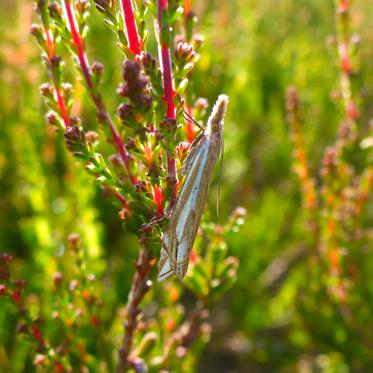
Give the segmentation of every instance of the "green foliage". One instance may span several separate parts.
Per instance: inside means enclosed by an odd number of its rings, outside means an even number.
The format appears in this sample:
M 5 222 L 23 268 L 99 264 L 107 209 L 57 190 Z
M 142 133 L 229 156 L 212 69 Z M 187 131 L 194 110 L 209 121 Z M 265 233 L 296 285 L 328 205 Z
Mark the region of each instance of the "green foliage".
M 118 367 L 118 350 L 131 340 L 125 368 L 140 372 L 228 372 L 369 372 L 373 364 L 372 344 L 373 317 L 372 150 L 373 79 L 371 73 L 373 8 L 368 0 L 353 2 L 345 10 L 343 1 L 259 1 L 248 0 L 191 2 L 195 13 L 183 14 L 184 1 L 170 0 L 159 35 L 153 25 L 157 17 L 157 1 L 138 1 L 134 16 L 145 53 L 137 58 L 129 46 L 118 1 L 74 1 L 78 33 L 83 37 L 88 70 L 84 70 L 60 1 L 37 0 L 38 12 L 33 12 L 31 1 L 0 1 L 0 255 L 0 372 L 114 372 Z M 174 183 L 167 166 L 166 153 L 177 153 L 176 168 L 181 170 L 188 147 L 180 141 L 189 141 L 198 130 L 184 119 L 181 102 L 198 122 L 206 120 L 208 101 L 210 106 L 221 92 L 231 97 L 224 131 L 225 149 L 218 217 L 215 212 L 218 177 L 214 179 L 186 278 L 157 283 L 155 265 L 160 249 L 160 235 L 167 223 L 166 212 L 174 192 Z M 176 117 L 170 121 L 157 50 L 157 38 L 170 48 L 175 92 Z M 46 44 L 45 29 L 49 29 L 56 44 Z M 122 144 L 131 156 L 121 156 Z M 139 274 L 141 289 L 133 287 Z M 117 129 L 121 143 L 110 125 Z

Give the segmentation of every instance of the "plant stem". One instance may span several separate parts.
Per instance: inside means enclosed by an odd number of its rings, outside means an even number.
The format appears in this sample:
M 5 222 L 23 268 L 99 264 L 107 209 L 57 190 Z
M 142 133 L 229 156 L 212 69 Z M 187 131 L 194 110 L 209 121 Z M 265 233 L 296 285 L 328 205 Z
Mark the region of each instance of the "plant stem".
M 59 109 L 59 113 L 64 123 L 65 129 L 71 126 L 70 119 L 68 115 L 68 111 L 66 103 L 64 98 L 61 92 L 61 88 L 58 83 L 58 80 L 54 64 L 56 57 L 55 50 L 56 50 L 55 46 L 55 42 L 51 33 L 47 26 L 43 21 L 43 25 L 46 37 L 46 43 L 48 50 L 49 69 L 56 94 L 57 98 L 57 104 Z
M 134 12 L 132 2 L 131 0 L 121 0 L 121 7 L 123 18 L 125 23 L 127 39 L 128 40 L 129 48 L 135 56 L 141 53 L 141 40 L 139 36 L 134 16 Z
M 173 83 L 172 64 L 171 65 L 170 49 L 168 45 L 167 40 L 163 40 L 163 26 L 163 11 L 167 10 L 168 6 L 168 0 L 158 0 L 158 15 L 159 39 L 159 55 L 163 80 L 164 96 L 163 98 L 167 107 L 166 114 L 166 118 L 171 120 L 176 121 L 176 110 L 174 100 L 175 92 Z M 172 189 L 170 204 L 171 209 L 176 201 L 177 193 L 177 188 L 176 165 L 175 155 L 168 151 L 167 156 L 168 179 Z
M 117 373 L 127 372 L 131 365 L 131 357 L 130 355 L 134 340 L 134 334 L 137 328 L 138 322 L 138 317 L 141 312 L 140 305 L 144 297 L 151 287 L 152 283 L 149 277 L 150 272 L 155 262 L 153 257 L 146 248 L 142 247 L 140 251 L 138 259 L 135 266 L 136 270 L 133 278 L 132 285 L 128 298 L 126 314 L 126 320 L 124 324 L 124 328 L 125 332 L 122 341 L 122 345 L 119 351 L 119 361 L 117 369 Z

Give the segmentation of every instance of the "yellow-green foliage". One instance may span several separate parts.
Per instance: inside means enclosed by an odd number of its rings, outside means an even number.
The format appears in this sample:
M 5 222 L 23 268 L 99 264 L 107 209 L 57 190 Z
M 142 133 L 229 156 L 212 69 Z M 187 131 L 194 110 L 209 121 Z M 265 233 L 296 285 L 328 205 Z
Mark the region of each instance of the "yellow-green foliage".
M 213 181 L 188 275 L 184 283 L 174 279 L 158 284 L 153 268 L 150 277 L 154 283 L 141 302 L 142 314 L 134 334 L 131 365 L 136 372 L 168 372 L 371 372 L 373 364 L 373 203 L 372 199 L 373 33 L 373 8 L 371 1 L 323 0 L 243 0 L 221 1 L 191 1 L 198 20 L 194 30 L 205 37 L 195 59 L 192 73 L 171 53 L 176 82 L 191 107 L 198 97 L 207 98 L 210 106 L 221 92 L 230 96 L 230 102 L 224 130 L 225 147 L 218 216 L 216 212 L 217 176 Z M 110 161 L 110 155 L 115 152 L 105 129 L 97 123 L 96 110 L 74 65 L 71 51 L 60 40 L 59 51 L 65 63 L 63 80 L 71 82 L 74 93 L 71 116 L 80 116 L 84 131 L 95 130 L 102 136 L 97 151 L 94 144 L 77 160 L 67 148 L 63 133 L 45 121 L 44 116 L 49 109 L 40 95 L 39 86 L 51 78 L 40 61 L 40 51 L 30 33 L 31 23 L 40 21 L 30 0 L 0 0 L 0 372 L 114 372 L 117 366 L 128 300 L 140 247 L 144 218 L 153 207 L 153 197 L 145 194 L 135 200 Z M 103 23 L 105 16 L 96 10 L 92 1 L 85 44 L 89 60 L 103 62 L 105 69 L 99 90 L 117 126 L 116 109 L 123 100 L 116 92 L 120 82 L 125 54 L 116 46 L 117 36 Z M 152 112 L 143 114 L 144 120 L 162 122 L 162 77 L 153 71 Z M 165 168 L 155 177 L 144 153 L 134 153 L 144 166 L 133 169 L 148 182 L 168 188 Z M 156 8 L 153 0 L 142 25 L 149 31 L 147 48 L 157 60 L 157 47 L 153 24 Z M 113 186 L 135 205 L 133 217 L 126 220 L 110 190 Z M 184 137 L 182 127 L 169 134 L 172 144 L 150 142 L 154 157 Z M 160 246 L 160 225 L 151 236 L 148 251 L 156 256 Z M 136 137 L 137 118 L 122 128 L 124 134 Z M 349 69 L 344 64 L 341 49 L 347 40 Z M 205 108 L 194 110 L 198 121 L 206 118 Z M 184 1 L 169 0 L 170 6 L 185 5 Z M 185 127 L 180 111 L 176 119 Z

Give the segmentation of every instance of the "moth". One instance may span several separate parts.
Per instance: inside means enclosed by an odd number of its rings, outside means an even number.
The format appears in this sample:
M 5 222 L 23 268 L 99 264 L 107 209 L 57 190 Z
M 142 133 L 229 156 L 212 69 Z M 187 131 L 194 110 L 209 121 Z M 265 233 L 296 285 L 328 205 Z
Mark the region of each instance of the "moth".
M 158 280 L 161 281 L 175 275 L 181 279 L 184 277 L 187 271 L 190 255 L 197 233 L 212 177 L 215 166 L 222 152 L 223 144 L 223 124 L 228 102 L 228 96 L 224 95 L 220 95 L 212 110 L 205 129 L 195 140 L 186 159 L 182 172 L 186 175 L 184 183 L 180 191 L 170 217 L 167 229 L 164 233 L 162 239 L 162 246 L 160 254 Z

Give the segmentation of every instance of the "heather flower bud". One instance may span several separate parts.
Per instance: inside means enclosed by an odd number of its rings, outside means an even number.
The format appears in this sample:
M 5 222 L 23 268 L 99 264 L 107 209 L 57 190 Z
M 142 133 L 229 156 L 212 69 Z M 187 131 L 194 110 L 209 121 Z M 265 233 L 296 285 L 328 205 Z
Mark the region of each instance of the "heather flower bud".
M 189 61 L 193 59 L 195 57 L 195 53 L 192 45 L 189 44 L 185 42 L 179 42 L 175 51 L 175 55 L 177 59 L 185 61 Z
M 72 126 L 72 127 L 67 128 L 64 134 L 67 146 L 70 151 L 74 153 L 75 152 L 79 151 L 81 148 L 85 143 L 85 137 L 84 133 L 80 127 L 76 126 Z
M 152 105 L 152 99 L 148 96 L 146 92 L 146 88 L 148 84 L 148 78 L 141 73 L 141 67 L 140 63 L 136 61 L 126 60 L 124 63 L 123 72 L 123 76 L 125 83 L 121 83 L 117 91 L 119 95 L 124 97 L 128 97 L 134 105 L 136 107 L 143 109 L 149 109 Z
M 194 41 L 195 49 L 197 49 L 201 48 L 202 45 L 204 41 L 204 37 L 200 34 L 195 34 L 194 37 Z
M 135 185 L 135 191 L 138 193 L 144 192 L 148 192 L 148 184 L 144 181 L 138 181 Z
M 87 143 L 91 144 L 95 143 L 98 139 L 99 137 L 97 133 L 93 131 L 89 131 L 85 133 L 85 138 L 87 142 Z
M 96 8 L 101 12 L 105 14 L 108 10 L 109 12 L 113 6 L 113 1 L 115 0 L 94 0 L 95 4 L 96 4 Z
M 128 150 L 136 149 L 137 147 L 137 142 L 135 138 L 129 137 L 127 141 L 127 142 L 126 146 Z
M 43 83 L 40 87 L 40 91 L 41 95 L 47 98 L 53 98 L 54 90 L 53 86 L 49 83 Z
M 73 233 L 68 236 L 68 244 L 70 249 L 77 250 L 81 243 L 81 239 L 79 234 L 75 233 Z
M 88 10 L 89 10 L 90 6 L 90 4 L 89 0 L 77 0 L 76 3 L 76 7 L 79 13 L 80 12 L 82 14 Z
M 76 127 L 80 125 L 81 121 L 79 117 L 70 117 L 69 119 L 71 126 L 76 126 Z
M 208 108 L 208 103 L 207 99 L 203 98 L 198 98 L 196 101 L 194 106 L 197 111 L 202 111 Z
M 48 6 L 50 16 L 55 19 L 61 19 L 62 13 L 62 9 L 58 2 L 54 1 Z
M 98 62 L 94 62 L 91 68 L 92 73 L 97 76 L 102 76 L 104 71 L 104 66 L 103 64 Z
M 152 106 L 152 102 L 153 104 L 152 98 L 149 96 L 145 96 L 145 94 L 142 98 L 142 105 L 140 105 L 146 109 L 150 109 Z
M 127 81 L 132 81 L 137 79 L 140 73 L 141 69 L 140 65 L 138 62 L 130 60 L 126 60 L 123 65 L 123 79 Z
M 73 86 L 69 83 L 63 83 L 62 86 L 63 91 L 65 96 L 71 95 L 71 94 L 73 90 Z
M 124 121 L 132 117 L 133 116 L 132 111 L 132 107 L 131 105 L 122 103 L 118 108 L 118 115 L 121 120 Z
M 109 156 L 109 160 L 112 165 L 113 163 L 113 166 L 118 167 L 122 167 L 123 164 L 121 159 L 119 155 L 117 154 L 113 154 Z
M 51 63 L 54 68 L 59 68 L 62 63 L 62 58 L 59 56 L 53 56 L 51 60 Z
M 128 96 L 130 91 L 128 85 L 125 83 L 121 83 L 118 88 L 117 90 L 117 94 L 123 97 L 124 97 Z
M 53 111 L 48 111 L 45 116 L 45 117 L 47 124 L 53 125 L 57 125 L 58 123 L 58 115 Z
M 141 54 L 136 57 L 137 61 L 139 61 L 143 66 L 145 70 L 154 70 L 156 65 L 156 61 L 155 60 L 151 55 L 150 53 L 142 51 Z
M 31 34 L 37 38 L 38 39 L 43 37 L 43 34 L 41 25 L 37 24 L 33 23 L 35 24 L 32 24 L 30 30 Z

